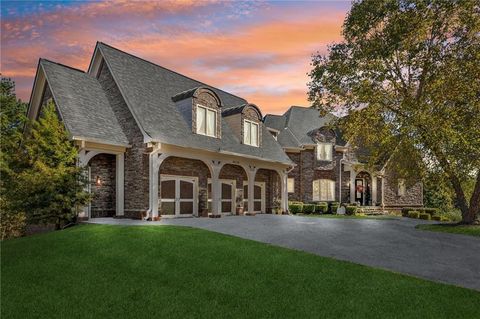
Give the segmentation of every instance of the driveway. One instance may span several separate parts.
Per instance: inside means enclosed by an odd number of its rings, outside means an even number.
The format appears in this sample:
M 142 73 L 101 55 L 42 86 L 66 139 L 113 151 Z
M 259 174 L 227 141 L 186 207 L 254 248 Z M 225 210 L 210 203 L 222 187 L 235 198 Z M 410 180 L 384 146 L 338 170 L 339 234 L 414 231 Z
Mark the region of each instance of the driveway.
M 178 225 L 195 227 L 230 235 L 308 252 L 315 254 L 394 271 L 427 279 L 480 290 L 480 238 L 468 236 L 417 230 L 413 227 L 422 221 L 404 218 L 384 220 L 370 219 L 340 219 L 292 216 L 258 215 L 253 217 L 245 216 L 233 216 L 216 219 L 202 218 L 163 219 L 159 222 L 149 222 L 120 219 L 95 219 L 91 222 L 99 223 L 137 225 Z

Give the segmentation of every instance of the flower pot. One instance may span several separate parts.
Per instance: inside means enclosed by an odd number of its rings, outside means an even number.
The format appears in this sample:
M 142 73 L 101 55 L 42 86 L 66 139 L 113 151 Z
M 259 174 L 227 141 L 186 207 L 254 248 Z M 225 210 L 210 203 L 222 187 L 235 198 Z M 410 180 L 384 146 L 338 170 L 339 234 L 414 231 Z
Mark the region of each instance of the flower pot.
M 237 207 L 236 210 L 236 215 L 238 216 L 243 215 L 244 211 L 244 208 L 242 207 Z

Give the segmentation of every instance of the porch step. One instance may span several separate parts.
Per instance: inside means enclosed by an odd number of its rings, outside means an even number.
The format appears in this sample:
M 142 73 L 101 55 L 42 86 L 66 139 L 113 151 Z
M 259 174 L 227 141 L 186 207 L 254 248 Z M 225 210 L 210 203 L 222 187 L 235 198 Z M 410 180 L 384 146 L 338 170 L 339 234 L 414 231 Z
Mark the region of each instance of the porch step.
M 359 209 L 360 209 L 367 215 L 384 215 L 389 213 L 387 211 L 382 209 L 382 207 L 376 206 L 360 206 Z

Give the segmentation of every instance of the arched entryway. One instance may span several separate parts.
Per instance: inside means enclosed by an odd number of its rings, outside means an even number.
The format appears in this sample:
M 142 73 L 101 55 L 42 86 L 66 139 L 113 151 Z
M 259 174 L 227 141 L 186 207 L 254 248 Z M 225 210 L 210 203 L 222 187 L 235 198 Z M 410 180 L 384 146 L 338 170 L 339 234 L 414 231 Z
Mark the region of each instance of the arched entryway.
M 158 191 L 158 200 L 159 214 L 165 217 L 178 217 L 201 216 L 206 216 L 208 212 L 207 197 L 207 186 L 208 180 L 211 176 L 208 168 L 205 163 L 199 160 L 170 156 L 163 161 L 159 168 Z
M 354 188 L 355 192 L 355 202 L 363 206 L 372 206 L 372 180 L 371 176 L 368 172 L 362 171 L 356 175 L 355 180 Z

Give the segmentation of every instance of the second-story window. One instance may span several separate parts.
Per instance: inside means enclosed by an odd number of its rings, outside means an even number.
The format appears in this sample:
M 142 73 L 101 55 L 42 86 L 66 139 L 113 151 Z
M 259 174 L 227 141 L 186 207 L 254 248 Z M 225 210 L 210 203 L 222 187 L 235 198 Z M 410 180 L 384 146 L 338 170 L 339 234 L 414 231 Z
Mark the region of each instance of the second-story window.
M 244 120 L 244 132 L 243 136 L 244 144 L 250 145 L 253 146 L 258 147 L 259 143 L 259 135 L 258 133 L 259 129 L 259 124 L 248 120 Z
M 333 145 L 334 144 L 328 143 L 317 143 L 316 151 L 317 155 L 317 160 L 328 161 L 332 161 Z
M 198 105 L 197 104 L 196 121 L 196 128 L 197 134 L 200 134 L 214 137 L 216 136 L 217 112 L 214 110 Z

